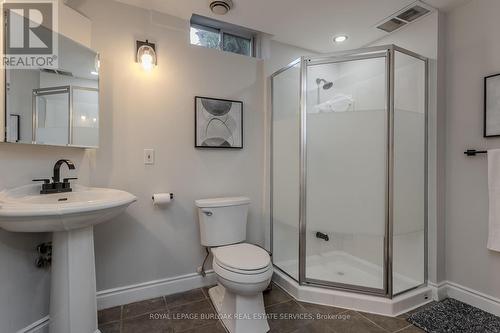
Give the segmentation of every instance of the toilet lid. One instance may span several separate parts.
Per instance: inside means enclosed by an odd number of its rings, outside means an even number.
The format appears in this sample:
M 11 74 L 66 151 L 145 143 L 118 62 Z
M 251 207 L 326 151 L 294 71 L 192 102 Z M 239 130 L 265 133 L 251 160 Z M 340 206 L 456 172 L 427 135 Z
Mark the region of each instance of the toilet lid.
M 270 257 L 267 251 L 257 246 L 246 243 L 242 243 L 240 244 L 235 244 L 216 248 L 212 250 L 215 259 L 220 265 L 239 270 L 246 270 L 251 271 L 266 268 L 270 263 Z

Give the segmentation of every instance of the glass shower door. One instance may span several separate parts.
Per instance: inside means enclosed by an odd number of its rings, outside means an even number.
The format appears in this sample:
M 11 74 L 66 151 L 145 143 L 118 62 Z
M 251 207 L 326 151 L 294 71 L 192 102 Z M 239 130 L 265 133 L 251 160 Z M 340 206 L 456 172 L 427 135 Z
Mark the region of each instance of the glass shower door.
M 300 61 L 274 74 L 272 80 L 273 99 L 272 128 L 272 154 L 271 187 L 272 209 L 271 217 L 273 225 L 271 239 L 274 265 L 293 278 L 298 281 L 299 277 L 299 233 L 300 173 L 299 169 L 300 163 L 300 78 L 301 69 Z
M 388 169 L 388 75 L 387 52 L 360 57 L 312 61 L 307 64 L 306 75 L 307 84 L 305 116 L 306 157 L 305 242 L 302 253 L 305 257 L 305 281 L 349 289 L 362 290 L 383 294 L 387 289 L 386 259 L 387 255 Z

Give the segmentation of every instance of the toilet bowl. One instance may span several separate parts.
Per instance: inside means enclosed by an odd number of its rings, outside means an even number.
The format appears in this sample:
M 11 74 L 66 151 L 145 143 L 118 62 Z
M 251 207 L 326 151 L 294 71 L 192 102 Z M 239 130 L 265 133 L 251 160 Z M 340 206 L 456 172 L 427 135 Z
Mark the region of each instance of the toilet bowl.
M 262 292 L 270 283 L 273 273 L 273 268 L 269 253 L 265 250 L 255 245 L 245 243 L 248 212 L 250 203 L 250 199 L 246 197 L 230 197 L 195 200 L 195 204 L 197 208 L 200 226 L 200 237 L 201 245 L 210 249 L 213 255 L 213 267 L 218 282 L 217 286 L 209 290 L 209 295 L 221 320 L 230 333 L 264 333 L 270 331 L 265 312 Z
M 268 253 L 260 247 L 246 243 L 242 243 L 213 248 L 213 268 L 219 284 L 209 290 L 210 297 L 222 321 L 230 333 L 264 333 L 270 331 L 265 312 L 262 291 L 266 289 L 270 282 L 273 274 L 273 267 Z

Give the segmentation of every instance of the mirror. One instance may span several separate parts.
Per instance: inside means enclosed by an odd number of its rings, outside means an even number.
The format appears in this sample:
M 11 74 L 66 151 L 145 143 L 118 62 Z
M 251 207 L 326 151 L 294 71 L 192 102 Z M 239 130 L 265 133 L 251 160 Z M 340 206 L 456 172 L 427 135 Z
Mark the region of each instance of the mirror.
M 5 114 L 6 134 L 5 141 L 12 143 L 65 146 L 92 148 L 99 146 L 99 98 L 98 53 L 66 37 L 59 35 L 59 69 L 9 69 L 5 70 L 6 109 Z

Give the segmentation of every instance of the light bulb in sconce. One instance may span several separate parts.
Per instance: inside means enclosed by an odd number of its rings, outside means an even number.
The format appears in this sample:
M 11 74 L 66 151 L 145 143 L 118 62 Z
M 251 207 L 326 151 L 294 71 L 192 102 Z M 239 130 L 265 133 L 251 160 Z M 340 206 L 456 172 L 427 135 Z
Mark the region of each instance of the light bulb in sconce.
M 136 60 L 142 67 L 146 71 L 150 71 L 154 68 L 157 63 L 156 47 L 154 43 L 150 43 L 148 40 L 144 41 L 136 41 L 137 49 L 137 53 Z
M 154 65 L 153 64 L 153 58 L 151 54 L 150 55 L 149 50 L 147 50 L 142 54 L 140 63 L 144 70 L 149 71 L 151 71 Z
M 82 121 L 85 121 L 86 120 L 86 116 L 85 115 L 81 115 L 81 117 L 80 117 Z
M 92 119 L 95 124 L 97 122 L 97 118 L 94 118 Z

